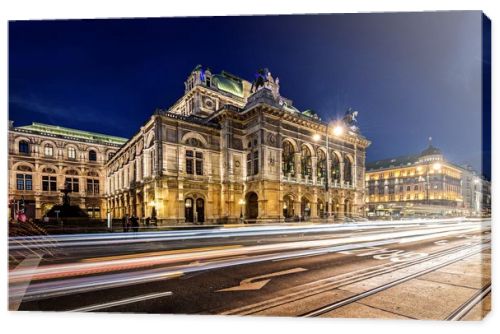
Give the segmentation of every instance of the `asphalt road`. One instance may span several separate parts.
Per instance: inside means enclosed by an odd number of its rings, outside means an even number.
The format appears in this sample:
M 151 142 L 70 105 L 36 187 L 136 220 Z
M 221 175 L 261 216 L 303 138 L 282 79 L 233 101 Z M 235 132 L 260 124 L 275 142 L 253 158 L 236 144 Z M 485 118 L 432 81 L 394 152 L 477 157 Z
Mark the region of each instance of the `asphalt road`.
M 278 225 L 154 232 L 54 236 L 10 239 L 9 305 L 11 310 L 32 310 L 160 313 L 340 317 L 461 320 L 480 320 L 490 309 L 490 220 L 453 219 L 437 221 L 421 220 L 386 222 L 370 222 L 336 225 Z

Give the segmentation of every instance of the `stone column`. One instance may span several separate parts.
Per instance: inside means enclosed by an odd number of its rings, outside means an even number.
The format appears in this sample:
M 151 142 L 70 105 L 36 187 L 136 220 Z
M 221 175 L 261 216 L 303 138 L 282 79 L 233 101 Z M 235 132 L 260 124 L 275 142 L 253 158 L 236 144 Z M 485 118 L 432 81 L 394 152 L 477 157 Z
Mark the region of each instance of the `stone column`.
M 339 198 L 338 201 L 338 205 L 339 205 L 337 213 L 337 217 L 341 219 L 345 217 L 345 206 L 344 208 L 345 202 L 345 195 L 342 193 Z

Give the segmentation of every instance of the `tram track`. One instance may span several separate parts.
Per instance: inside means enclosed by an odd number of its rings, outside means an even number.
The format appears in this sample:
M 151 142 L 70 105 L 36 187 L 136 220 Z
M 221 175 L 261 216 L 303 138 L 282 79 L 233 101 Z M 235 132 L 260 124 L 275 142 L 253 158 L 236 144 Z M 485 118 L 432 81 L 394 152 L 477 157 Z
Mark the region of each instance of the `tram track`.
M 454 252 L 456 253 L 463 252 L 464 254 L 438 264 L 426 269 L 415 272 L 417 273 L 410 274 L 382 285 L 368 290 L 322 307 L 307 312 L 300 315 L 302 317 L 316 317 L 332 311 L 339 308 L 353 303 L 403 283 L 424 275 L 462 260 L 483 251 L 483 250 L 491 248 L 491 243 L 482 244 L 482 243 L 478 245 L 473 245 L 468 247 L 469 251 L 464 252 L 462 251 Z
M 389 274 L 396 271 L 414 266 L 435 259 L 469 249 L 481 244 L 481 242 L 473 243 L 467 243 L 432 253 L 425 257 L 409 261 L 397 263 L 392 262 L 358 270 L 356 271 L 325 278 L 281 291 L 283 295 L 260 302 L 221 312 L 218 314 L 231 315 L 249 315 L 258 313 L 290 303 L 295 302 L 335 289 L 385 274 Z
M 459 321 L 463 319 L 475 306 L 482 302 L 487 295 L 491 293 L 491 282 L 484 286 L 479 290 L 464 303 L 452 312 L 446 319 L 450 321 Z

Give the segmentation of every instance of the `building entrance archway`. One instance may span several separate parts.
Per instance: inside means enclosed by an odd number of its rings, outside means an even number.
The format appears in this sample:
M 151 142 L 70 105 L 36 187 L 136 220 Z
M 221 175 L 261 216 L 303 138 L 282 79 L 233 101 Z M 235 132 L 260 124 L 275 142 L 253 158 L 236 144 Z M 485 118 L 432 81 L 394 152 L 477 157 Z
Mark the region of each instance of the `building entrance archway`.
M 307 220 L 310 218 L 311 214 L 311 206 L 310 202 L 306 197 L 302 197 L 301 204 L 301 214 L 302 220 Z
M 249 219 L 256 219 L 258 216 L 258 197 L 256 193 L 255 192 L 251 192 L 246 195 L 246 204 L 247 202 L 246 209 L 246 218 Z
M 185 203 L 185 221 L 188 222 L 193 223 L 194 221 L 194 203 L 192 198 L 186 198 Z
M 294 203 L 293 199 L 290 195 L 286 195 L 283 199 L 283 214 L 284 218 L 290 218 L 294 216 L 294 206 L 293 208 Z
M 202 198 L 198 198 L 196 201 L 196 210 L 197 220 L 196 218 L 197 223 L 201 223 L 200 224 L 205 222 L 204 207 L 204 201 Z

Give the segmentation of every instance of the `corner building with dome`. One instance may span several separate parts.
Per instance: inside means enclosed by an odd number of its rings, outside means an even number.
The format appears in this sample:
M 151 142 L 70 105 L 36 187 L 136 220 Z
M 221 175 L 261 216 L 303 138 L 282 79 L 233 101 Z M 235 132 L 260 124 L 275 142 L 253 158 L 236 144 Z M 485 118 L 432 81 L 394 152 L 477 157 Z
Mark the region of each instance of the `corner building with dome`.
M 113 218 L 118 219 L 127 214 L 143 218 L 150 217 L 162 225 L 191 223 L 196 224 L 216 224 L 244 222 L 331 221 L 348 216 L 363 216 L 365 212 L 365 153 L 370 143 L 353 123 L 343 120 L 334 124 L 324 123 L 311 109 L 301 112 L 293 106 L 293 101 L 279 95 L 279 78 L 273 78 L 269 71 L 259 70 L 261 80 L 251 82 L 224 71 L 217 74 L 198 65 L 186 79 L 184 95 L 167 110 L 157 110 L 106 164 L 105 198 L 107 207 Z

